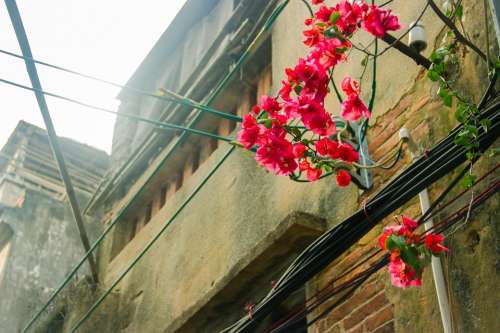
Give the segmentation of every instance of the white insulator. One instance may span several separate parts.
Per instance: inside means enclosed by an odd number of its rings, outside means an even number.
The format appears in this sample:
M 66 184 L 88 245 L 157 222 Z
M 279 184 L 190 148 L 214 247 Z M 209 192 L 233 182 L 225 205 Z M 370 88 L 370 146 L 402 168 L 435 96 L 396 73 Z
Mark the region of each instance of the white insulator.
M 423 25 L 420 21 L 416 22 L 412 22 L 410 25 L 411 28 L 409 32 L 409 43 L 410 47 L 414 48 L 417 52 L 420 52 L 427 48 L 427 40 L 424 26 Z
M 447 15 L 453 11 L 453 2 L 451 0 L 447 0 L 443 2 L 442 8 L 443 12 Z

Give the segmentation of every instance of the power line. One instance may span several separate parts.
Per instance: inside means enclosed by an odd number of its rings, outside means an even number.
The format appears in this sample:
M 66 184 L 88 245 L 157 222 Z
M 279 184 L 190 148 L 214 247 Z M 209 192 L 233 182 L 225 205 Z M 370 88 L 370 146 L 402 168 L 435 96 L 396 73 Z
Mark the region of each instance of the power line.
M 35 88 L 32 88 L 24 85 L 0 78 L 0 82 L 37 93 L 40 93 L 44 95 L 59 99 L 82 106 L 92 109 L 121 117 L 124 117 L 148 123 L 162 129 L 168 129 L 184 131 L 195 134 L 212 138 L 223 141 L 230 142 L 232 141 L 232 139 L 208 132 L 171 123 L 158 121 L 142 117 L 132 114 L 114 111 L 109 109 L 93 105 L 70 98 Z
M 152 93 L 136 88 L 120 84 L 93 76 L 55 65 L 28 57 L 4 50 L 0 49 L 0 53 L 28 61 L 68 73 L 110 85 L 119 88 L 130 91 L 138 95 L 154 98 L 165 101 L 179 104 L 201 110 L 219 117 L 238 122 L 242 122 L 242 118 L 222 111 L 217 110 L 206 105 L 197 102 L 189 98 L 164 88 L 159 89 L 162 94 L 170 95 L 167 97 L 161 95 Z

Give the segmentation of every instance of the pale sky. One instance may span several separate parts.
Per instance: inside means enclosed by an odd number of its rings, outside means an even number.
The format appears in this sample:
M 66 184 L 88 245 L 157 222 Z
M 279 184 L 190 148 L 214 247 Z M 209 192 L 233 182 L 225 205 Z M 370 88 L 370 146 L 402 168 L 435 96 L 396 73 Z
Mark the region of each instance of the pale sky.
M 123 84 L 127 81 L 182 6 L 186 0 L 44 0 L 18 0 L 17 2 L 30 43 L 34 58 L 43 61 Z M 46 96 L 54 124 L 58 135 L 68 137 L 104 150 L 109 153 L 111 149 L 112 135 L 115 117 Z M 37 66 L 42 86 L 44 90 L 115 110 L 118 106 L 118 102 L 115 98 L 119 90 L 100 83 L 38 65 Z M 0 147 L 2 147 L 20 119 L 45 128 L 33 92 L 28 91 L 0 83 Z M 31 86 L 23 61 L 0 53 L 0 78 Z M 21 54 L 4 2 L 0 0 L 0 49 Z

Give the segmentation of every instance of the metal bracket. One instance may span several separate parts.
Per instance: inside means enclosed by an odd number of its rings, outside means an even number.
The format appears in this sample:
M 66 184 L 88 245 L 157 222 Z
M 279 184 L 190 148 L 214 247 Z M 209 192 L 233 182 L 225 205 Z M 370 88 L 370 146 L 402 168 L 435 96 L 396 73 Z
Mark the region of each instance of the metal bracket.
M 373 165 L 373 161 L 371 160 L 366 139 L 366 137 L 361 140 L 362 132 L 362 122 L 351 123 L 351 127 L 354 133 L 354 137 L 359 146 L 359 163 L 363 165 Z M 367 190 L 373 187 L 373 177 L 371 173 L 368 169 L 358 169 L 357 173 L 352 174 L 352 181 L 359 187 L 363 190 Z

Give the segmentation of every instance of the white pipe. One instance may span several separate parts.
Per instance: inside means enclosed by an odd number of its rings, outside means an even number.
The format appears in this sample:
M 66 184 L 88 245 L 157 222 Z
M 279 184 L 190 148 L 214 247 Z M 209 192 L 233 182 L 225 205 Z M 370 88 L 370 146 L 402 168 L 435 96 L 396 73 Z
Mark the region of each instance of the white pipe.
M 432 272 L 441 316 L 444 333 L 451 333 L 453 332 L 452 328 L 451 315 L 448 299 L 447 289 L 440 257 L 432 256 L 431 261 Z M 406 128 L 402 128 L 399 134 L 401 139 L 407 141 L 411 155 L 414 160 L 418 157 L 418 149 L 416 145 L 412 140 L 408 130 Z M 422 214 L 428 211 L 430 207 L 430 202 L 427 189 L 423 189 L 419 194 L 420 203 Z M 427 222 L 424 225 L 425 230 L 431 229 L 434 225 L 432 218 L 429 218 Z

